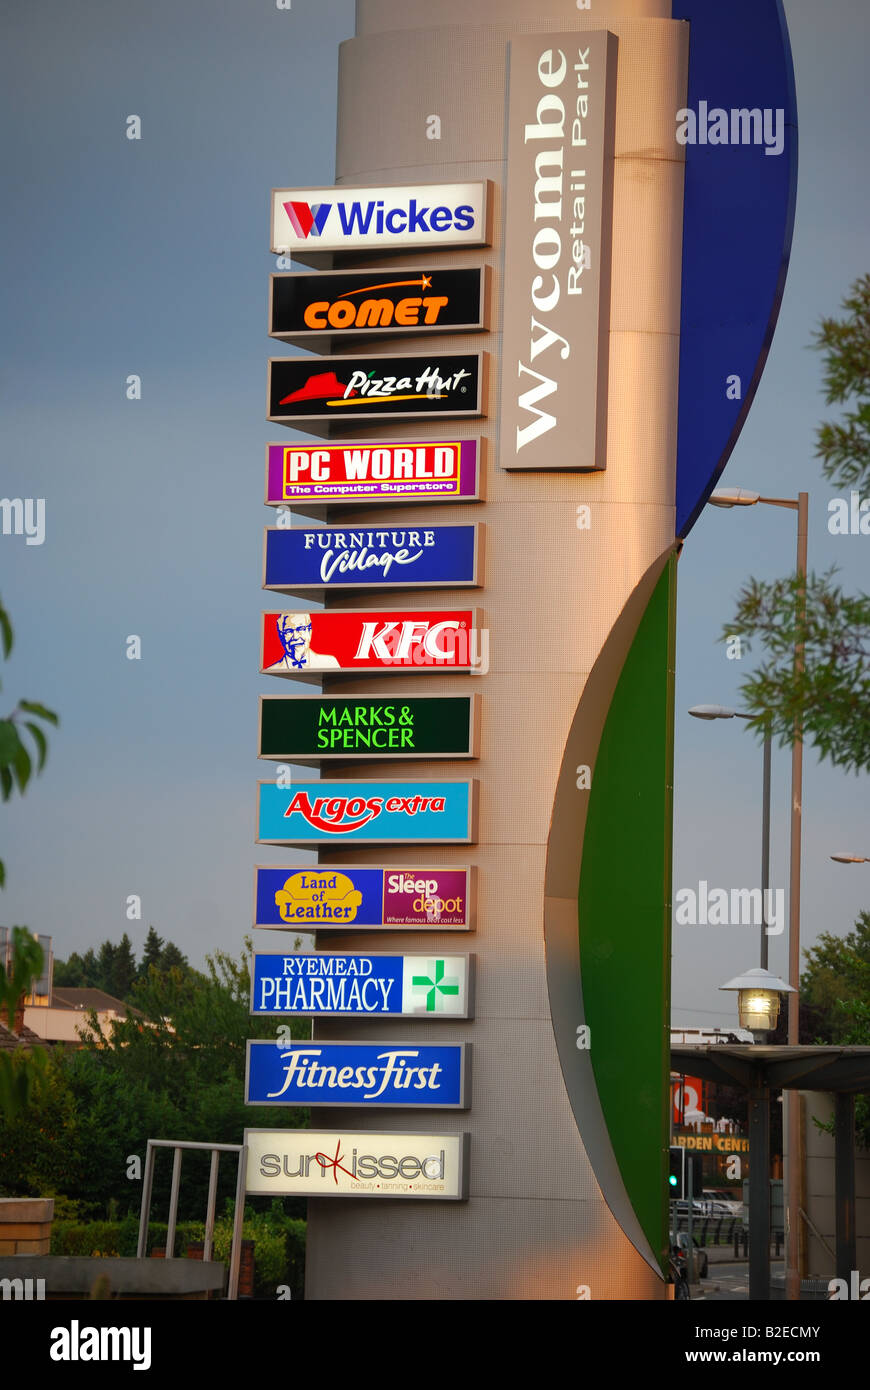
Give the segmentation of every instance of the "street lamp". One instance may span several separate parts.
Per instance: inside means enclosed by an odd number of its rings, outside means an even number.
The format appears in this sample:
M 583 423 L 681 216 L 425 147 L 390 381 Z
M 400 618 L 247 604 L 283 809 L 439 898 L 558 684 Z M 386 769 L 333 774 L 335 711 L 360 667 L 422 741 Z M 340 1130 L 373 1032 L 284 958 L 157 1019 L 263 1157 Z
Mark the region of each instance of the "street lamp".
M 722 991 L 733 990 L 738 992 L 739 1026 L 752 1032 L 756 1043 L 766 1043 L 767 1035 L 775 1030 L 779 1016 L 781 995 L 794 992 L 790 985 L 765 969 L 753 968 L 720 987 Z
M 799 713 L 795 718 L 792 754 L 792 793 L 789 907 L 789 979 L 791 986 L 788 1002 L 788 1026 L 787 1037 L 789 1045 L 799 1045 L 800 911 L 802 780 L 803 749 L 802 721 Z M 798 1235 L 800 1216 L 801 1157 L 800 1152 L 800 1115 L 797 1097 L 786 1091 L 783 1096 L 787 1139 L 785 1174 L 786 1204 L 786 1281 L 788 1299 L 798 1299 L 801 1273 Z M 808 541 L 808 493 L 801 491 L 796 499 L 766 498 L 744 489 L 732 488 L 714 492 L 709 500 L 713 505 L 726 508 L 764 504 L 794 510 L 798 513 L 796 574 L 799 586 L 806 580 Z M 800 675 L 804 668 L 804 643 L 798 639 L 794 649 L 795 672 Z M 805 616 L 805 601 L 802 597 L 799 606 L 799 618 Z
M 789 925 L 789 978 L 794 992 L 789 996 L 788 1021 L 788 1041 L 791 1046 L 799 1044 L 799 1025 L 798 990 L 800 971 L 800 887 L 801 865 L 802 755 L 803 750 L 802 723 L 799 716 L 795 719 L 795 738 L 792 751 L 792 812 L 790 858 Z M 740 488 L 728 488 L 715 491 L 708 500 L 711 505 L 725 509 L 763 504 L 797 511 L 798 526 L 796 575 L 799 581 L 805 580 L 807 568 L 808 492 L 799 492 L 797 499 L 764 497 L 756 492 Z M 795 672 L 802 672 L 804 663 L 804 643 L 795 644 Z M 797 1130 L 791 1130 L 789 1138 L 797 1140 Z
M 760 967 L 766 971 L 768 964 L 767 912 L 770 899 L 769 889 L 770 841 L 771 752 L 771 734 L 766 730 L 763 745 L 763 785 L 761 879 L 762 909 L 760 959 Z M 694 717 L 708 721 L 738 717 L 748 719 L 753 716 L 728 708 L 716 705 L 698 705 L 690 708 L 688 713 Z

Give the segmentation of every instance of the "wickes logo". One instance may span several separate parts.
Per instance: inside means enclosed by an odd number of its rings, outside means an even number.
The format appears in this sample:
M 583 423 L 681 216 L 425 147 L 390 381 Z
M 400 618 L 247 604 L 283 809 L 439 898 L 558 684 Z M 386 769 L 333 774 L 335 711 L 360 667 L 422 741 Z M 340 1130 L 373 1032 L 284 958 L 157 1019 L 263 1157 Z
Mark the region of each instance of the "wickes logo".
M 399 203 L 388 206 L 385 200 L 380 199 L 364 202 L 360 200 L 313 204 L 290 200 L 282 204 L 296 235 L 304 239 L 322 236 L 328 222 L 330 234 L 351 238 L 359 236 L 446 233 L 452 230 L 467 232 L 474 228 L 475 210 L 471 205 L 463 204 L 452 207 L 442 205 L 433 207 L 421 205 L 413 196 L 405 205 Z M 334 208 L 336 216 L 329 219 Z

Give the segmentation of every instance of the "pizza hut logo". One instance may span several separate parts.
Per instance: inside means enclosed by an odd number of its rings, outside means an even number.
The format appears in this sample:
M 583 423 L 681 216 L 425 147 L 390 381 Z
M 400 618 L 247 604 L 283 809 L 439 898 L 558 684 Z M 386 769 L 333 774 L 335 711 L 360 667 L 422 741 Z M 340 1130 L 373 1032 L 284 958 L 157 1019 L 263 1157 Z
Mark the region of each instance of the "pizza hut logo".
M 357 831 L 383 813 L 413 816 L 421 812 L 444 813 L 446 798 L 418 796 L 385 798 L 377 796 L 368 798 L 339 796 L 311 798 L 307 792 L 299 791 L 293 797 L 284 814 L 286 819 L 299 814 L 313 827 L 331 834 L 345 834 Z

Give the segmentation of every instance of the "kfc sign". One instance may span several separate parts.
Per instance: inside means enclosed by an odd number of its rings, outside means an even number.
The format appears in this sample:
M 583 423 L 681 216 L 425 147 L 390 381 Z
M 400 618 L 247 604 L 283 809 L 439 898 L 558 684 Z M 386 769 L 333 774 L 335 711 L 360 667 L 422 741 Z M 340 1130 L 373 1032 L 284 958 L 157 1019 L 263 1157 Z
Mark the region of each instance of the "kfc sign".
M 261 673 L 307 678 L 324 672 L 365 673 L 430 673 L 434 668 L 483 674 L 488 668 L 488 633 L 481 628 L 478 609 L 419 611 L 369 610 L 289 611 L 264 613 L 262 623 Z

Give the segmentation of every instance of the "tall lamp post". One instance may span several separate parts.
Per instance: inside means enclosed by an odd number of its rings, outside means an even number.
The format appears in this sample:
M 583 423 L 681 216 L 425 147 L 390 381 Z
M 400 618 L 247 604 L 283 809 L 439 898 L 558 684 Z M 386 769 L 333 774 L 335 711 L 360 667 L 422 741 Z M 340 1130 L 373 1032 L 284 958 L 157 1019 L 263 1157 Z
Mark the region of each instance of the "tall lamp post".
M 793 991 L 788 998 L 788 1045 L 799 1045 L 800 908 L 802 778 L 803 753 L 802 721 L 799 714 L 795 718 L 792 754 L 792 788 L 789 911 L 789 954 L 788 979 Z M 800 1196 L 801 1174 L 800 1145 L 800 1107 L 798 1093 L 785 1092 L 783 1096 L 787 1138 L 787 1150 L 785 1167 L 786 1207 L 786 1289 L 788 1299 L 799 1299 L 801 1269 L 800 1248 Z M 715 491 L 709 499 L 710 504 L 723 508 L 764 504 L 797 511 L 797 551 L 796 576 L 800 587 L 806 578 L 808 553 L 808 493 L 801 491 L 796 499 L 769 498 L 741 488 L 731 488 Z M 795 643 L 794 666 L 797 675 L 804 670 L 804 644 L 799 640 Z M 801 620 L 806 612 L 802 588 L 798 616 Z

